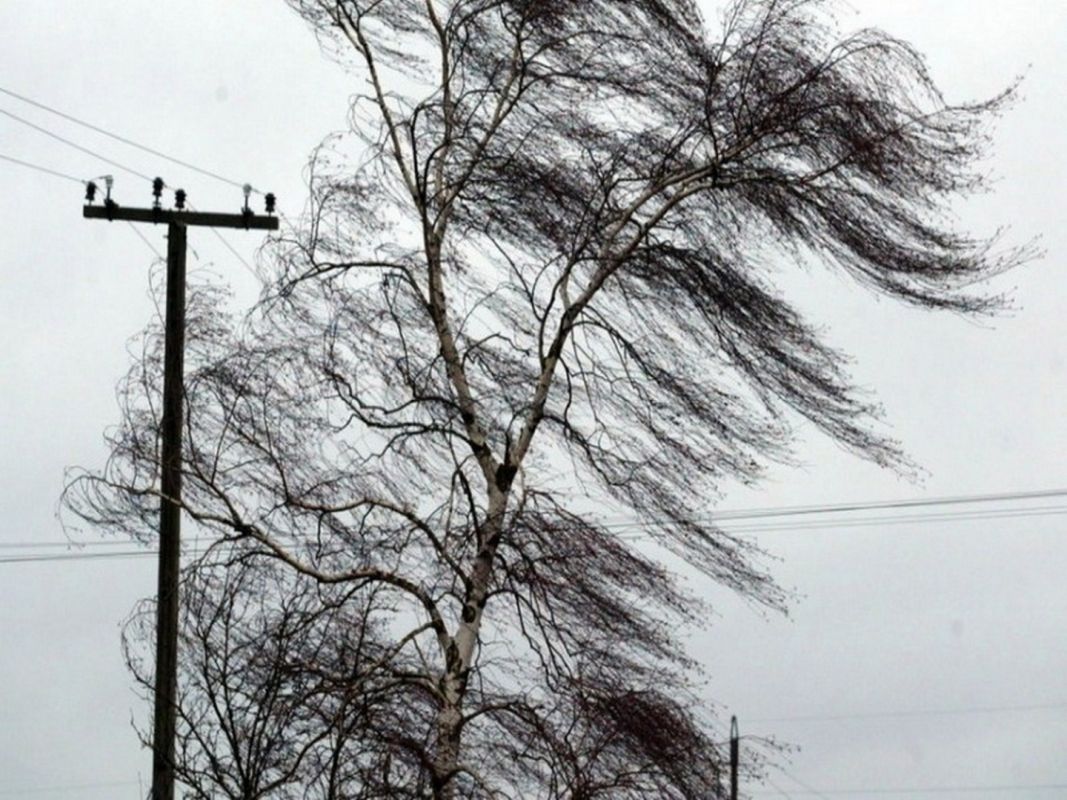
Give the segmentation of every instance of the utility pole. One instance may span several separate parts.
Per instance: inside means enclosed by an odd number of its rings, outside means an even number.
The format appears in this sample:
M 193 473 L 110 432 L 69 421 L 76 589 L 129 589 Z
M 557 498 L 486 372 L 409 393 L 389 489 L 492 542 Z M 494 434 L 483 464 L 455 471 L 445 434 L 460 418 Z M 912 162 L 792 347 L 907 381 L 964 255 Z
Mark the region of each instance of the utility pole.
M 737 719 L 736 715 L 731 717 L 730 740 L 730 800 L 738 800 L 738 777 L 739 755 L 739 736 Z
M 252 187 L 244 186 L 245 204 L 239 214 L 204 213 L 185 210 L 185 191 L 175 190 L 175 210 L 163 210 L 160 201 L 164 183 L 159 177 L 153 181 L 154 205 L 150 208 L 123 208 L 111 199 L 112 179 L 107 177 L 107 195 L 102 206 L 93 205 L 97 185 L 88 183 L 84 218 L 163 224 L 168 225 L 167 270 L 165 312 L 164 371 L 161 431 L 161 494 L 159 528 L 159 558 L 157 592 L 156 661 L 154 697 L 152 800 L 174 800 L 174 769 L 179 602 L 181 482 L 186 274 L 186 233 L 189 226 L 223 227 L 250 230 L 277 230 L 279 221 L 273 215 L 275 199 L 272 194 L 266 195 L 266 216 L 255 215 L 247 206 Z

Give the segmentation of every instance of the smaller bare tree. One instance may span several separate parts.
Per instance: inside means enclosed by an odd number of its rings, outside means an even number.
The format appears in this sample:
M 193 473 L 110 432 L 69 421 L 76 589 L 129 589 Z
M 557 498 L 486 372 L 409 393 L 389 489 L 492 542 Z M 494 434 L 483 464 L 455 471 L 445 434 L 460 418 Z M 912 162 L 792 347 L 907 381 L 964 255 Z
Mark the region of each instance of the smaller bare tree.
M 378 598 L 355 587 L 325 587 L 261 558 L 233 556 L 221 559 L 215 554 L 185 568 L 182 590 L 178 742 L 176 772 L 189 797 L 240 800 L 317 797 L 326 800 L 390 795 L 368 793 L 368 788 L 380 783 L 375 774 L 390 773 L 388 765 L 396 741 L 405 737 L 404 708 L 396 708 L 394 661 L 370 617 Z M 147 697 L 151 695 L 153 674 L 149 656 L 154 634 L 154 607 L 147 601 L 141 604 L 125 626 L 123 640 L 127 663 Z M 148 747 L 148 731 L 140 732 Z

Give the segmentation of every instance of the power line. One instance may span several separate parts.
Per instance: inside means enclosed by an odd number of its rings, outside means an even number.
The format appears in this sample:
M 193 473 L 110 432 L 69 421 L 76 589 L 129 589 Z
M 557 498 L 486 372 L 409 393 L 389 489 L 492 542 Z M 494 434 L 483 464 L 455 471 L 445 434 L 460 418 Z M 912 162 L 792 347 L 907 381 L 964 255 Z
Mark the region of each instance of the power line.
M 50 113 L 119 142 L 143 151 L 234 187 L 243 188 L 247 185 L 254 193 L 262 195 L 262 191 L 249 184 L 236 181 L 214 172 L 168 154 L 93 124 L 39 101 L 0 86 L 0 92 L 20 101 Z M 143 174 L 105 158 L 62 137 L 14 115 L 6 111 L 2 111 L 7 115 L 48 135 L 71 146 L 100 158 L 110 163 L 147 180 L 152 180 Z M 238 252 L 219 231 L 212 229 L 215 235 L 255 278 L 259 281 L 259 276 L 244 257 Z M 289 225 L 288 218 L 279 210 L 278 215 Z M 49 173 L 53 171 L 41 168 Z M 65 177 L 59 173 L 52 173 Z
M 212 232 L 226 248 L 245 268 L 258 282 L 259 276 L 254 269 L 249 263 L 231 243 L 215 228 L 210 228 Z
M 877 711 L 840 714 L 822 714 L 753 718 L 747 721 L 752 724 L 770 723 L 842 721 L 853 720 L 888 718 L 899 718 L 1017 712 L 1024 712 L 1059 709 L 1067 709 L 1067 702 L 1017 705 L 960 707 L 955 708 L 902 710 L 898 711 Z
M 87 184 L 88 181 L 36 164 L 0 154 L 0 159 L 33 169 L 43 173 L 76 182 L 83 185 Z M 135 233 L 153 253 L 158 258 L 162 260 L 163 256 L 155 246 L 135 227 L 131 223 L 127 223 Z M 0 113 L 8 113 L 1 110 Z
M 715 525 L 724 532 L 732 535 L 765 532 L 793 531 L 800 532 L 846 527 L 859 527 L 882 526 L 890 524 L 941 523 L 964 521 L 979 521 L 1015 518 L 1057 516 L 1067 513 L 1067 505 L 1037 509 L 1000 509 L 984 512 L 962 512 L 941 514 L 887 515 L 857 519 L 836 519 L 823 522 L 807 521 L 796 523 L 785 522 L 766 525 L 735 525 L 717 523 L 717 517 L 705 515 L 678 520 L 658 519 L 603 525 L 606 529 L 618 532 L 618 538 L 630 541 L 642 541 L 648 538 L 647 534 L 626 534 L 625 531 L 651 529 L 687 523 Z
M 147 146 L 98 126 L 80 119 L 46 104 L 0 86 L 0 92 L 21 101 L 48 112 L 107 137 L 171 162 L 206 176 L 210 177 L 238 188 L 242 188 L 244 183 L 235 181 L 212 171 L 202 168 L 188 162 Z M 253 191 L 259 194 L 263 193 L 253 187 Z
M 88 181 L 52 169 L 6 155 L 0 154 L 0 159 L 13 163 L 54 176 L 62 178 L 85 185 Z
M 127 220 L 127 224 L 130 228 L 153 253 L 160 261 L 165 260 L 163 255 L 160 252 L 140 230 L 130 222 Z
M 1030 511 L 1023 510 L 1015 511 L 1005 509 L 995 513 L 979 514 L 975 513 L 916 515 L 904 517 L 889 515 L 858 520 L 833 520 L 821 523 L 811 522 L 801 524 L 751 525 L 743 526 L 717 525 L 720 530 L 731 535 L 770 532 L 794 532 L 817 531 L 848 527 L 858 528 L 896 524 L 923 524 L 1022 518 L 1035 517 L 1058 516 L 1067 513 L 1067 506 L 1058 510 Z M 670 526 L 676 522 L 668 520 L 660 520 L 649 523 L 628 523 L 624 525 L 612 526 L 611 530 L 645 529 Z M 646 534 L 621 534 L 617 537 L 629 541 L 643 541 L 649 539 Z M 688 520 L 697 523 L 714 523 L 710 518 L 692 518 Z
M 259 277 L 252 266 L 248 262 L 240 253 L 222 234 L 219 230 L 214 227 L 210 227 L 209 229 L 235 258 L 240 262 L 249 273 L 258 281 Z M 189 202 L 189 209 L 196 211 L 195 207 Z
M 802 788 L 803 794 L 810 795 L 820 798 L 826 798 L 826 794 L 814 788 L 797 777 L 780 765 L 777 769 L 791 781 Z M 795 789 L 792 792 L 797 793 Z
M 133 550 L 117 552 L 53 554 L 45 555 L 26 555 L 4 556 L 0 557 L 0 564 L 28 563 L 41 562 L 112 559 L 132 557 L 140 557 L 158 555 L 158 550 Z
M 0 550 L 6 549 L 11 550 L 24 549 L 65 547 L 80 548 L 106 547 L 127 544 L 126 542 L 78 542 L 45 541 L 38 543 L 0 543 Z M 799 526 L 795 528 L 784 525 L 773 528 L 773 530 L 813 530 L 823 526 Z M 74 559 L 81 557 L 89 557 L 84 551 L 67 554 L 67 558 Z M 1017 514 L 1002 514 L 997 518 L 1027 517 L 1032 515 L 1023 513 Z M 787 721 L 787 718 L 765 718 L 753 721 L 765 722 L 776 721 Z M 27 554 L 19 558 L 23 561 L 39 560 L 32 554 Z M 105 556 L 118 557 L 120 553 L 105 553 L 92 556 L 97 557 Z M 0 564 L 9 562 L 16 557 L 0 558 Z M 895 521 L 892 517 L 888 517 L 879 524 L 883 524 Z M 847 523 L 833 523 L 825 527 L 838 527 Z M 636 540 L 644 537 L 628 537 L 622 537 L 631 540 Z M 54 557 L 42 556 L 41 560 L 49 559 Z M 727 533 L 734 533 L 734 529 L 727 529 Z M 940 519 L 936 519 L 932 521 L 947 521 Z
M 889 510 L 949 505 L 977 504 L 1067 497 L 1067 488 L 1056 489 L 947 496 L 928 498 L 915 498 L 896 501 L 863 501 L 847 503 L 760 507 L 736 510 L 710 511 L 696 515 L 693 519 L 704 519 L 722 522 L 788 516 L 800 516 L 845 513 L 869 510 Z M 643 523 L 639 521 L 615 522 L 605 521 L 603 527 L 640 527 Z M 674 522 L 669 519 L 661 519 L 665 522 Z
M 946 496 L 930 498 L 916 498 L 894 501 L 868 501 L 834 504 L 804 505 L 743 510 L 735 512 L 726 511 L 720 513 L 719 518 L 752 518 L 762 516 L 791 516 L 822 513 L 838 513 L 862 510 L 911 508 L 931 506 L 986 503 L 993 502 L 1044 499 L 1056 497 L 1067 497 L 1067 488 Z
M 73 561 L 95 561 L 109 559 L 137 558 L 159 555 L 157 548 L 120 551 L 96 552 L 79 552 L 43 554 L 37 553 L 6 555 L 0 557 L 0 564 L 39 563 Z M 210 548 L 189 547 L 182 551 L 183 557 L 197 557 L 205 554 Z
M 138 781 L 115 781 L 108 782 L 32 787 L 27 787 L 15 789 L 0 789 L 0 795 L 23 795 L 49 793 L 62 793 L 95 789 L 120 788 L 140 785 Z
M 18 100 L 53 114 L 90 130 L 188 169 L 234 187 L 243 189 L 247 184 L 253 192 L 262 196 L 264 192 L 248 183 L 239 182 L 215 172 L 196 165 L 93 124 L 39 101 L 0 86 L 0 92 Z M 285 214 L 279 209 L 278 216 L 288 225 L 292 226 Z M 233 249 L 227 242 L 223 240 L 228 249 Z M 244 261 L 239 254 L 235 253 L 240 260 Z M 48 135 L 58 138 L 55 134 L 49 133 Z
M 787 800 L 791 800 L 791 795 L 781 787 L 768 777 L 764 776 L 762 779 L 763 782 L 771 786 L 775 791 L 775 795 L 787 798 Z
M 932 522 L 965 521 L 1056 515 L 1067 513 L 1067 506 L 1046 506 L 1033 509 L 994 509 L 978 512 L 962 511 L 901 516 L 887 515 L 880 517 L 869 517 L 821 522 L 809 521 L 762 526 L 723 526 L 726 533 L 749 532 L 763 530 L 792 530 L 803 531 L 850 525 Z M 43 541 L 39 543 L 24 542 L 14 543 L 0 543 L 0 549 L 31 549 L 35 547 L 86 547 L 111 546 L 125 543 L 108 541 L 94 542 Z M 676 524 L 675 520 L 661 520 L 607 524 L 603 526 L 613 530 L 655 527 Z M 765 515 L 764 508 L 729 512 L 729 520 L 743 520 L 749 516 L 758 517 Z M 1045 492 L 1017 492 L 1012 495 L 1026 500 L 1035 496 L 1049 496 L 1067 493 L 1061 490 L 1049 490 Z M 920 501 L 901 501 L 913 506 L 920 502 L 926 506 L 933 506 L 939 501 L 931 499 Z M 20 561 L 33 561 L 37 558 L 32 554 L 19 555 Z M 1001 499 L 1009 495 L 974 495 L 970 498 L 987 497 Z M 836 513 L 840 506 L 833 505 L 825 507 L 828 513 Z M 85 553 L 71 553 L 66 556 L 71 559 L 89 555 Z M 97 557 L 105 556 L 118 557 L 118 553 L 93 554 Z M 712 517 L 696 517 L 694 521 L 712 521 Z M 753 721 L 787 721 L 783 718 L 768 719 Z M 0 564 L 12 562 L 0 557 Z M 643 537 L 623 536 L 627 539 L 638 539 Z M 814 512 L 816 507 L 810 505 L 809 512 Z M 858 506 L 872 504 L 852 504 Z
M 119 162 L 113 160 L 34 123 L 24 119 L 4 109 L 0 109 L 0 113 L 43 134 L 82 152 L 120 169 L 150 182 L 152 178 Z
M 17 116 L 1 108 L 0 114 L 3 114 L 61 142 L 132 174 L 148 181 L 153 180 L 146 175 L 117 162 Z M 84 185 L 87 181 L 49 168 L 0 154 L 0 158 L 45 173 L 77 182 Z M 260 280 L 258 275 L 245 257 L 215 228 L 211 228 L 212 232 L 226 248 L 255 279 Z M 158 249 L 131 223 L 127 222 L 139 237 L 159 259 L 164 258 Z M 192 203 L 188 206 L 193 209 Z
M 73 548 L 96 547 L 129 546 L 129 541 L 113 540 L 88 541 L 82 540 L 47 540 L 38 542 L 28 541 L 0 542 L 0 550 L 30 549 L 37 548 Z
M 1067 783 L 1052 783 L 1046 784 L 969 785 L 947 786 L 926 786 L 894 788 L 879 787 L 812 790 L 793 790 L 792 794 L 809 796 L 818 795 L 898 795 L 944 793 L 983 793 L 1029 791 L 1054 791 L 1067 789 Z M 752 792 L 752 796 L 771 796 L 774 792 L 764 791 Z
M 1019 518 L 1055 516 L 1067 513 L 1067 506 L 1050 506 L 1031 509 L 998 509 L 985 511 L 904 515 L 886 515 L 853 519 L 848 518 L 824 521 L 806 521 L 798 523 L 784 523 L 764 525 L 759 524 L 738 526 L 728 525 L 721 526 L 725 530 L 731 533 L 816 530 L 846 527 L 868 527 L 874 525 L 920 523 L 935 523 L 965 521 L 980 521 L 1007 518 Z

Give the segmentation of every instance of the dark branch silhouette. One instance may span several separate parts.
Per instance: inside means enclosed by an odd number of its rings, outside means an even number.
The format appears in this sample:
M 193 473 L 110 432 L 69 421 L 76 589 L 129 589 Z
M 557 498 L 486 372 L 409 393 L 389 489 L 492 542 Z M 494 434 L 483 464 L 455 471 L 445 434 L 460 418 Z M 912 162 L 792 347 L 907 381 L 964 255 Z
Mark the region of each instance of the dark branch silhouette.
M 240 328 L 222 315 L 216 290 L 202 289 L 190 300 L 184 512 L 216 537 L 236 573 L 195 568 L 187 582 L 183 774 L 190 785 L 229 796 L 503 798 L 707 798 L 720 789 L 721 753 L 693 698 L 698 671 L 680 641 L 680 627 L 704 623 L 708 611 L 669 568 L 678 560 L 763 606 L 781 608 L 785 600 L 751 543 L 720 531 L 706 514 L 722 480 L 757 481 L 768 461 L 788 461 L 794 429 L 810 424 L 855 454 L 896 470 L 909 468 L 897 445 L 879 432 L 877 409 L 852 387 L 841 357 L 776 289 L 776 273 L 822 263 L 883 295 L 925 308 L 984 314 L 999 304 L 980 283 L 1029 255 L 952 230 L 948 203 L 983 186 L 976 164 L 988 143 L 986 126 L 1011 100 L 1012 92 L 965 106 L 946 102 L 911 46 L 875 29 L 841 37 L 818 0 L 739 0 L 708 26 L 692 0 L 289 0 L 324 44 L 359 80 L 348 136 L 330 138 L 315 152 L 306 215 L 266 253 L 274 289 Z M 113 455 L 104 470 L 75 477 L 66 499 L 76 515 L 142 537 L 157 513 L 159 340 L 154 328 L 122 389 L 123 423 L 108 436 Z M 240 663 L 239 696 L 219 696 L 224 655 Z M 618 519 L 637 520 L 645 536 L 635 543 L 611 528 Z

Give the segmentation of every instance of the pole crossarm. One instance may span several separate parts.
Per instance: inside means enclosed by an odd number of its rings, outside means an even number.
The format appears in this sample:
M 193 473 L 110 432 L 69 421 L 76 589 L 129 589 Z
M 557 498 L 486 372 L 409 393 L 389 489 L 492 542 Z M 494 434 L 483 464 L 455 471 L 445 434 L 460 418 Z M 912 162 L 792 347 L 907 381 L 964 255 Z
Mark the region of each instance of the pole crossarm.
M 132 208 L 112 205 L 87 205 L 83 207 L 83 217 L 90 219 L 116 220 L 162 224 L 179 224 L 187 226 L 220 227 L 254 230 L 277 230 L 279 226 L 278 217 L 245 213 L 232 214 L 148 208 Z

